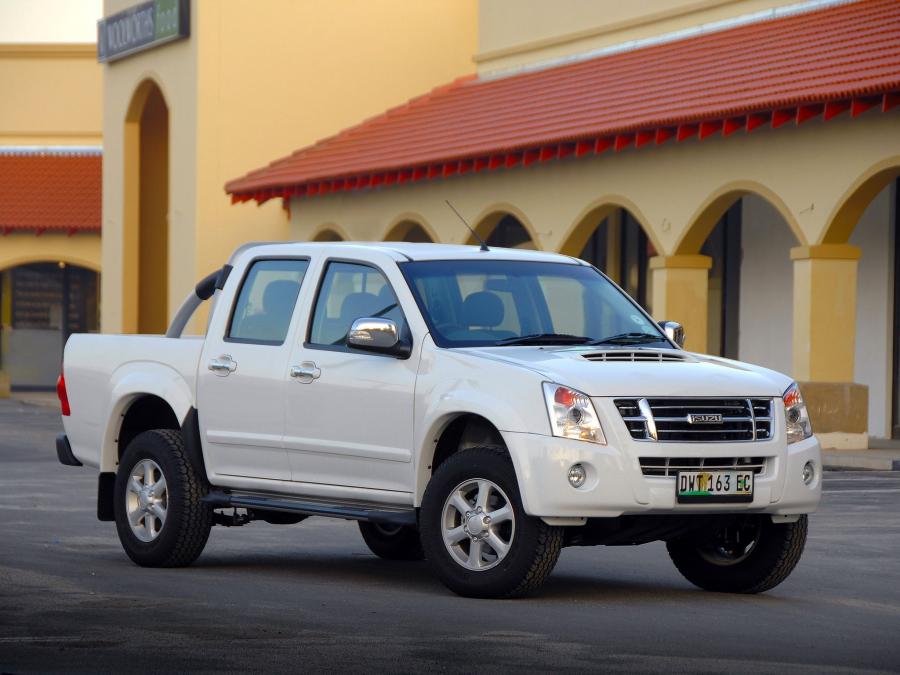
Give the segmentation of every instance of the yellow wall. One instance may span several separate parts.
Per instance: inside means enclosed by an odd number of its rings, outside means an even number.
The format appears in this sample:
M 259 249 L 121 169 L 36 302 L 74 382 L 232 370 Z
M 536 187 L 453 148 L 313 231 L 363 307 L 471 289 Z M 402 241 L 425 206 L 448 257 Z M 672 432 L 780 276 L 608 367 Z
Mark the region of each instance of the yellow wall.
M 122 252 L 134 247 L 124 220 L 138 198 L 122 178 L 126 163 L 124 122 L 132 96 L 144 79 L 151 78 L 159 85 L 170 111 L 169 246 L 168 316 L 172 315 L 198 279 L 223 263 L 236 246 L 249 240 L 282 239 L 290 235 L 288 216 L 278 199 L 259 208 L 253 204 L 232 206 L 223 189 L 225 182 L 475 69 L 470 59 L 477 46 L 477 9 L 475 0 L 432 0 L 422 3 L 393 0 L 350 0 L 328 4 L 314 0 L 272 0 L 249 4 L 236 0 L 191 2 L 191 37 L 104 66 L 104 225 L 103 330 L 109 332 L 136 330 L 130 307 L 137 295 L 136 280 L 129 280 Z M 129 0 L 106 0 L 106 16 L 134 4 Z
M 96 60 L 96 49 L 94 45 L 66 45 L 0 44 L 0 92 L 3 92 L 0 107 L 0 145 L 99 145 L 101 141 L 102 123 L 102 70 Z
M 796 4 L 797 0 L 647 0 L 640 2 L 623 2 L 615 0 L 481 0 L 479 7 L 480 30 L 479 51 L 476 57 L 480 72 L 512 68 L 534 62 L 563 57 L 630 41 L 655 36 L 770 9 L 781 5 Z

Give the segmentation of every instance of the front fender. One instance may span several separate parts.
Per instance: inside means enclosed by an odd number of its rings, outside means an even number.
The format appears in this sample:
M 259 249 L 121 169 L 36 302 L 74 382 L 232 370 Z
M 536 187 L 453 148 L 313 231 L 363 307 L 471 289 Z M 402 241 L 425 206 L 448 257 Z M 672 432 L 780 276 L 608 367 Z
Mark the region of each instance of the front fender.
M 450 423 L 460 415 L 473 414 L 486 419 L 500 432 L 537 433 L 548 434 L 549 422 L 541 388 L 542 376 L 535 371 L 497 360 L 485 359 L 469 353 L 437 348 L 429 338 L 424 345 L 416 387 L 416 423 L 415 442 L 416 452 L 415 503 L 419 505 L 430 477 L 433 457 L 440 436 Z M 514 456 L 513 463 L 518 464 Z

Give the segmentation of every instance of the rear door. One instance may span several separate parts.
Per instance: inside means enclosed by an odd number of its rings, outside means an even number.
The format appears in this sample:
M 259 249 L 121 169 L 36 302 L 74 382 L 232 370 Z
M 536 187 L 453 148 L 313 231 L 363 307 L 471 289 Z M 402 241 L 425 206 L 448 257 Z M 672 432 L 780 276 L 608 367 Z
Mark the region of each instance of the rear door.
M 200 426 L 206 452 L 207 467 L 212 475 L 277 480 L 291 480 L 291 470 L 283 444 L 285 406 L 284 397 L 292 339 L 297 325 L 297 308 L 309 262 L 307 258 L 264 258 L 253 260 L 248 266 L 231 308 L 218 310 L 209 328 L 198 371 L 197 395 Z

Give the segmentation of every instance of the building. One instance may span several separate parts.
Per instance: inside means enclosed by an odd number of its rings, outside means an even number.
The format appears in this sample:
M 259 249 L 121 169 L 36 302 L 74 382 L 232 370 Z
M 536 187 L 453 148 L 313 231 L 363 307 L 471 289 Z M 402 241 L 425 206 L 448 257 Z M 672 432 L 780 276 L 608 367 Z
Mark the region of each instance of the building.
M 897 344 L 897 177 L 900 172 L 900 6 L 892 0 L 656 0 L 652 3 L 509 0 L 441 0 L 425 3 L 384 0 L 338 3 L 272 0 L 247 5 L 236 0 L 106 0 L 99 49 L 104 58 L 103 331 L 161 331 L 198 278 L 221 264 L 235 246 L 250 239 L 320 239 L 471 241 L 443 200 L 450 199 L 492 245 L 529 246 L 583 256 L 605 270 L 659 318 L 684 323 L 690 348 L 758 363 L 791 373 L 802 383 L 819 434 L 833 447 L 863 447 L 871 437 L 891 437 L 900 427 Z
M 372 115 L 473 69 L 470 58 L 476 47 L 477 14 L 474 0 L 323 2 L 315 0 L 271 0 L 249 3 L 238 0 L 105 0 L 99 47 L 104 79 L 103 237 L 102 326 L 105 332 L 164 332 L 168 321 L 197 280 L 221 265 L 235 247 L 248 240 L 284 239 L 291 236 L 289 214 L 278 201 L 243 210 L 232 209 L 221 187 L 227 179 Z M 202 332 L 202 319 L 193 326 Z
M 900 4 L 893 0 L 787 2 L 779 0 L 659 0 L 653 3 L 549 3 L 538 0 L 482 0 L 479 5 L 477 73 L 444 83 L 412 100 L 304 148 L 226 183 L 239 218 L 260 204 L 281 203 L 289 213 L 292 239 L 429 240 L 457 243 L 472 240 L 443 200 L 450 199 L 489 244 L 534 247 L 584 257 L 604 269 L 660 319 L 678 320 L 686 325 L 688 348 L 737 358 L 789 372 L 801 383 L 817 431 L 827 446 L 859 449 L 872 437 L 892 437 L 900 425 L 898 381 L 897 204 L 900 149 Z
M 101 261 L 101 149 L 102 143 L 101 70 L 96 61 L 96 48 L 91 40 L 93 15 L 87 17 L 88 34 L 67 32 L 61 18 L 51 26 L 37 19 L 64 8 L 61 3 L 46 2 L 14 7 L 9 2 L 0 9 L 0 255 L 0 396 L 9 395 L 9 389 L 52 389 L 59 374 L 63 344 L 70 333 L 99 330 L 99 273 Z M 80 8 L 68 7 L 77 14 L 90 6 L 83 2 Z

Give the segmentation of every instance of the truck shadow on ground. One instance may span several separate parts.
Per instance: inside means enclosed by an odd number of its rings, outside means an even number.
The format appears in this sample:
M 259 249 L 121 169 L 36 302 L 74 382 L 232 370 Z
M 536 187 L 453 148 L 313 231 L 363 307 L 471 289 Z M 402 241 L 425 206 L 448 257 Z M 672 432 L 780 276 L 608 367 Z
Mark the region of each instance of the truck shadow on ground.
M 241 574 L 246 583 L 253 583 L 254 577 L 280 581 L 325 582 L 345 585 L 359 585 L 361 589 L 390 591 L 392 586 L 405 593 L 412 591 L 456 597 L 439 582 L 426 562 L 399 562 L 382 560 L 368 553 L 355 553 L 337 556 L 316 554 L 300 555 L 255 554 L 215 554 L 201 557 L 191 568 L 198 572 L 209 571 L 228 575 Z M 645 583 L 615 578 L 614 573 L 607 576 L 582 575 L 556 571 L 537 593 L 526 597 L 531 600 L 541 600 L 609 603 L 613 602 L 642 603 L 676 602 L 693 599 L 707 602 L 734 599 L 734 595 L 705 592 L 690 586 L 662 581 Z

